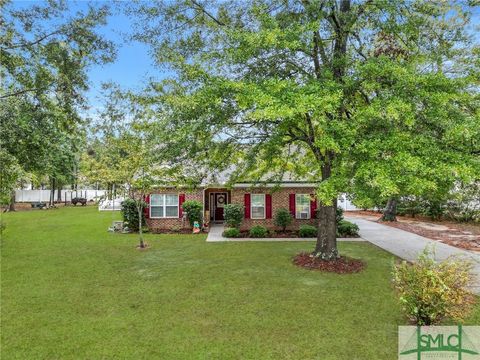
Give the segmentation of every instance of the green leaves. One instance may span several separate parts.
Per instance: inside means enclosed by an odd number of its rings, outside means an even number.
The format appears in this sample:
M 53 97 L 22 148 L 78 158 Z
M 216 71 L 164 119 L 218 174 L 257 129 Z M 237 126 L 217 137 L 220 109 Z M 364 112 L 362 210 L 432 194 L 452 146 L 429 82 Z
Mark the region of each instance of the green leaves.
M 205 166 L 207 172 L 234 168 L 230 181 L 242 179 L 261 181 L 290 177 L 319 182 L 317 194 L 324 203 L 330 204 L 340 192 L 350 192 L 365 203 L 402 194 L 446 193 L 458 179 L 474 178 L 479 129 L 477 80 L 471 74 L 478 74 L 478 63 L 472 55 L 478 48 L 468 47 L 464 24 L 468 17 L 464 10 L 448 3 L 425 5 L 403 1 L 357 2 L 340 7 L 319 4 L 259 1 L 232 1 L 225 5 L 179 1 L 160 5 L 142 4 L 135 14 L 142 25 L 143 34 L 137 34 L 156 51 L 162 53 L 161 62 L 175 71 L 175 80 L 164 81 L 161 91 L 151 94 L 161 109 L 162 122 L 169 130 L 169 147 L 173 148 L 178 161 L 189 159 Z M 145 38 L 146 33 L 156 35 Z
M 85 121 L 80 114 L 84 109 L 85 101 L 83 94 L 88 88 L 87 70 L 90 64 L 111 61 L 114 55 L 112 44 L 104 39 L 97 32 L 98 26 L 104 24 L 109 12 L 105 6 L 89 6 L 86 12 L 78 12 L 72 16 L 66 16 L 68 10 L 64 2 L 52 1 L 17 7 L 5 1 L 1 2 L 0 56 L 1 60 L 0 75 L 2 79 L 0 93 L 0 118 L 2 130 L 0 134 L 0 148 L 7 153 L 10 158 L 14 158 L 23 173 L 37 174 L 41 181 L 46 176 L 57 180 L 64 184 L 73 182 L 80 151 L 85 139 Z M 15 187 L 14 182 L 10 182 L 10 186 Z

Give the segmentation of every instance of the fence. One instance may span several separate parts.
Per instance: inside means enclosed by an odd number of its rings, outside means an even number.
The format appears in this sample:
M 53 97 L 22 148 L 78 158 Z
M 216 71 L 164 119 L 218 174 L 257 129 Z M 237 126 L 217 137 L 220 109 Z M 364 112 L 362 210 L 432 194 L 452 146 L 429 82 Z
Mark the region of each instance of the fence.
M 120 211 L 121 209 L 121 203 L 123 202 L 124 198 L 115 198 L 117 199 L 109 200 L 111 199 L 106 199 L 102 201 L 98 204 L 99 211 Z
M 15 198 L 16 202 L 47 202 L 50 200 L 50 196 L 51 190 L 16 190 L 15 194 Z M 106 195 L 107 191 L 105 190 L 61 190 L 61 201 L 64 202 L 65 201 L 70 202 L 72 198 L 78 197 L 82 197 L 87 199 L 87 201 L 98 200 L 102 196 Z M 58 195 L 58 191 L 55 191 L 54 200 L 57 201 Z
M 360 210 L 356 207 L 350 201 L 347 197 L 347 194 L 343 194 L 339 196 L 337 202 L 337 206 L 341 208 L 346 211 L 348 210 L 349 211 Z

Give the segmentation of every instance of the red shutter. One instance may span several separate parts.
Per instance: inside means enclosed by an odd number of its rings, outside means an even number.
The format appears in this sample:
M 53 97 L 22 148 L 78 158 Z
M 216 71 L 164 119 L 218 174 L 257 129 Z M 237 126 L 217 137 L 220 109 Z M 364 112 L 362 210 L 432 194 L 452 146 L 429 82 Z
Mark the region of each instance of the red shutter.
M 295 194 L 289 194 L 289 208 L 290 212 L 294 219 L 296 217 L 296 213 L 295 209 L 296 205 Z
M 178 198 L 179 206 L 179 218 L 182 218 L 183 216 L 183 211 L 182 206 L 185 201 L 185 194 L 179 194 Z
M 271 194 L 267 194 L 265 195 L 266 209 L 266 219 L 271 219 L 272 217 L 272 196 Z
M 310 206 L 311 218 L 317 218 L 317 212 L 316 214 L 317 206 L 317 201 L 315 197 L 314 198 L 314 194 L 310 194 L 311 198 L 310 202 Z
M 250 214 L 251 200 L 250 193 L 246 193 L 245 195 L 244 193 L 244 203 L 245 219 L 250 219 Z
M 147 220 L 149 218 L 150 210 L 150 194 L 146 195 L 144 199 L 147 205 L 145 206 L 144 211 L 144 215 Z

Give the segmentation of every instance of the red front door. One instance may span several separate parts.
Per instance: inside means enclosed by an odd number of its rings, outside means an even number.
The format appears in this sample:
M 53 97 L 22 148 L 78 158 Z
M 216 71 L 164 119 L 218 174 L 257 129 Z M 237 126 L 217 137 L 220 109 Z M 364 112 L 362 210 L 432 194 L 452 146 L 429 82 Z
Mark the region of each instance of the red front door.
M 215 193 L 214 196 L 214 205 L 215 211 L 214 220 L 219 221 L 223 221 L 224 219 L 224 207 L 227 203 L 227 193 Z

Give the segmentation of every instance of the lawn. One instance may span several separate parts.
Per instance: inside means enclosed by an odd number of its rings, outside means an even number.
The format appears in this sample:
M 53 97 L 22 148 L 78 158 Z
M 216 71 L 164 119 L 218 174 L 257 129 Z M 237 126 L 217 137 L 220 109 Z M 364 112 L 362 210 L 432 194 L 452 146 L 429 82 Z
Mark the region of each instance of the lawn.
M 368 265 L 364 272 L 352 275 L 327 274 L 300 269 L 291 264 L 291 257 L 299 251 L 312 249 L 313 243 L 262 243 L 258 242 L 206 243 L 204 235 L 146 235 L 151 247 L 147 252 L 135 250 L 136 235 L 110 234 L 105 229 L 120 214 L 108 212 L 100 213 L 93 207 L 11 213 L 2 215 L 8 226 L 2 237 L 1 329 L 1 359 L 357 359 L 396 359 L 397 325 L 405 323 L 390 284 L 391 255 L 367 243 L 340 243 L 342 254 L 366 260 Z M 480 313 L 478 307 L 468 323 L 479 323 Z

